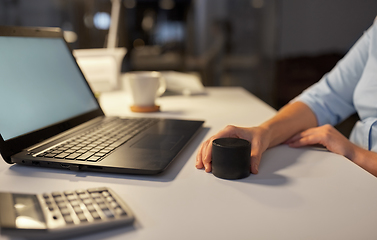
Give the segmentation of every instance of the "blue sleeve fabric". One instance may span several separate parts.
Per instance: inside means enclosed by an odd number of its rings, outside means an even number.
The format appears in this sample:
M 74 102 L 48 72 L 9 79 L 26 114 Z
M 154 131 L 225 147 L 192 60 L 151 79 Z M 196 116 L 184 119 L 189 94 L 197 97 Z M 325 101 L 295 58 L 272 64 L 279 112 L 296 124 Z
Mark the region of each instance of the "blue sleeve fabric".
M 375 24 L 370 27 L 348 52 L 344 58 L 337 63 L 337 65 L 318 82 L 310 87 L 292 101 L 299 101 L 303 102 L 309 106 L 315 114 L 319 125 L 329 124 L 334 125 L 338 124 L 340 122 L 357 111 L 354 102 L 354 91 L 362 75 L 368 59 L 371 34 L 376 31 L 377 25 Z

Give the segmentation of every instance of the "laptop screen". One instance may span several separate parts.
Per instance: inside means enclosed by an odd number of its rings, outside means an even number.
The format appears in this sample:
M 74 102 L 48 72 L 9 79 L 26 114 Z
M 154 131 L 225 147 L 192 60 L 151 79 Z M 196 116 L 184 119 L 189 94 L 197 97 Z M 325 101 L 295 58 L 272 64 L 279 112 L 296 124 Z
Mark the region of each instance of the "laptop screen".
M 13 37 L 5 36 L 0 36 L 0 132 L 4 140 L 10 139 L 89 112 L 99 108 L 98 104 L 77 66 L 64 40 L 60 38 Z

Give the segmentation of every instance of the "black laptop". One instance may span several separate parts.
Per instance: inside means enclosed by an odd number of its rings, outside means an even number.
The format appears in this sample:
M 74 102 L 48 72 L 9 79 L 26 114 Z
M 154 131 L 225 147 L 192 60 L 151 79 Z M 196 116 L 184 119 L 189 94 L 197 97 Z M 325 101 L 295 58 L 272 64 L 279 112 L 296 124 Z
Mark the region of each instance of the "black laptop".
M 0 151 L 3 158 L 7 163 L 15 163 L 24 165 L 67 169 L 78 171 L 89 171 L 138 174 L 156 174 L 165 170 L 168 166 L 194 135 L 202 127 L 203 121 L 142 118 L 126 118 L 106 117 L 78 66 L 67 44 L 64 40 L 62 31 L 57 28 L 32 28 L 0 26 Z

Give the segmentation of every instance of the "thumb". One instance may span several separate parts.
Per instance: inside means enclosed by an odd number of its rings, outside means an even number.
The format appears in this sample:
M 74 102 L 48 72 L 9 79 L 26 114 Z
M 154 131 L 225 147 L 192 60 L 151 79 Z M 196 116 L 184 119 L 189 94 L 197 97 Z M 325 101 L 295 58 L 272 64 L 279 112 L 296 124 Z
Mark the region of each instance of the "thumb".
M 254 156 L 252 153 L 251 158 L 251 173 L 256 174 L 258 174 L 259 170 L 259 167 L 261 156 L 260 154 L 255 154 Z

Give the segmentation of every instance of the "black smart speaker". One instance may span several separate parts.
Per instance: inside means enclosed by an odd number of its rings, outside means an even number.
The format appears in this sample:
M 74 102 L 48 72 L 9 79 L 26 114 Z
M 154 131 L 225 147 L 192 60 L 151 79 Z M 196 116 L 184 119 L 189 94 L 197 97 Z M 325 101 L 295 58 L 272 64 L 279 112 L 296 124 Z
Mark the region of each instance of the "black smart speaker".
M 239 179 L 247 177 L 250 175 L 250 171 L 251 165 L 250 161 L 251 149 L 251 143 L 245 139 L 233 138 L 220 138 L 214 140 L 212 144 L 212 173 L 217 177 L 225 179 Z

